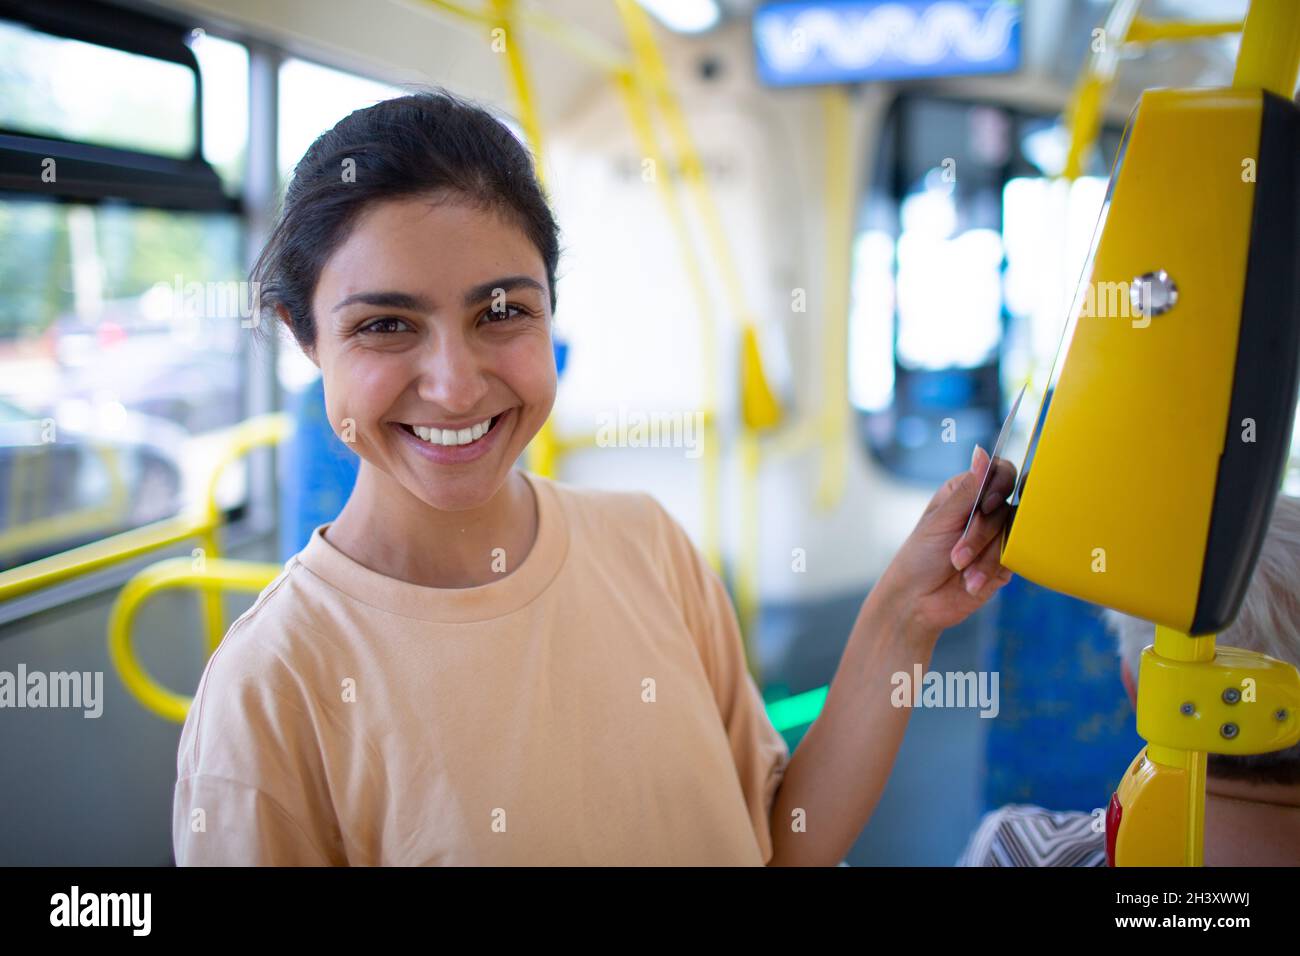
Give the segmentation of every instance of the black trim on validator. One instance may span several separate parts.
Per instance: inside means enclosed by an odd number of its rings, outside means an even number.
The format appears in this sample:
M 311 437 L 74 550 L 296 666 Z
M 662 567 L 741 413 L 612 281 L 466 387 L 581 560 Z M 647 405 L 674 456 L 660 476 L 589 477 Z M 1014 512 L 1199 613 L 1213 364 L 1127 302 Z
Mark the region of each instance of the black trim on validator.
M 1264 92 L 1253 210 L 1232 394 L 1195 614 L 1190 631 L 1192 635 L 1215 633 L 1230 625 L 1242 604 L 1270 520 L 1289 451 L 1300 383 L 1300 111 L 1294 103 Z M 1255 442 L 1242 441 L 1243 419 L 1255 420 Z

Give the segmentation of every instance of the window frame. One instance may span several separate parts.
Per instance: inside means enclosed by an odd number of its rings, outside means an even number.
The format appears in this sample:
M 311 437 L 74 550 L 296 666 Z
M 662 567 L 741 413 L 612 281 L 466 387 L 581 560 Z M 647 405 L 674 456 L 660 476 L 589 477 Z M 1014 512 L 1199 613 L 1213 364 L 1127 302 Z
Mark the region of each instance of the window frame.
M 64 0 L 57 6 L 43 4 L 40 0 L 0 0 L 0 17 L 48 34 L 178 63 L 193 71 L 195 82 L 193 154 L 184 159 L 0 128 L 0 195 L 93 205 L 108 203 L 168 211 L 230 214 L 240 219 L 242 266 L 246 269 L 263 240 L 278 188 L 274 159 L 276 97 L 275 68 L 269 83 L 257 82 L 262 64 L 279 56 L 277 49 L 210 26 L 201 18 L 169 19 L 83 0 Z M 249 50 L 250 114 L 248 161 L 241 195 L 228 196 L 218 173 L 203 157 L 203 87 L 198 61 L 185 39 L 196 26 L 215 36 L 241 43 Z M 177 553 L 188 553 L 189 544 L 156 551 L 0 604 L 0 625 L 71 605 L 80 600 L 118 588 L 150 563 Z M 273 450 L 265 449 L 247 456 L 246 500 L 223 513 L 222 542 L 228 552 L 273 538 L 277 508 Z M 274 377 L 274 342 L 269 362 L 260 359 L 246 337 L 239 358 L 243 388 L 239 420 L 277 409 L 277 390 L 261 380 Z M 254 151 L 254 119 L 271 116 L 269 169 L 258 168 L 261 156 Z M 40 181 L 41 158 L 55 158 L 60 173 L 54 184 Z

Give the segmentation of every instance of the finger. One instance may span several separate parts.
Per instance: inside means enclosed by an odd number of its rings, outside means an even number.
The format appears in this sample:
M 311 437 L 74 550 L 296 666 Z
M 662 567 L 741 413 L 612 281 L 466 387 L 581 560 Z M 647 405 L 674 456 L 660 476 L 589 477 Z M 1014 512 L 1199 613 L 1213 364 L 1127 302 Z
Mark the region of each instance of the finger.
M 1015 467 L 1007 460 L 999 457 L 994 459 L 993 472 L 988 482 L 981 504 L 981 511 L 985 514 L 989 514 L 999 505 L 1007 499 L 1014 487 L 1016 475 Z
M 970 469 L 951 478 L 940 487 L 927 505 L 922 517 L 929 515 L 940 507 L 952 497 L 962 485 L 967 474 L 973 474 L 981 481 L 988 466 L 989 457 L 987 452 L 977 443 L 973 449 Z
M 1003 529 L 1010 514 L 1010 508 L 1004 503 L 999 503 L 989 514 L 977 513 L 969 529 L 955 543 L 950 554 L 953 565 L 959 570 L 963 570 L 971 564 L 981 552 L 992 543 L 999 541 Z
M 973 502 L 973 498 L 978 486 L 980 478 L 969 471 L 958 474 L 947 480 L 936 492 L 928 504 L 922 517 L 926 517 L 946 506 L 950 506 L 955 497 L 966 502 L 965 506 L 968 513 Z M 962 492 L 963 485 L 969 484 L 969 490 Z
M 943 498 L 938 503 L 929 522 L 930 527 L 938 533 L 945 535 L 961 534 L 969 519 L 974 506 L 981 482 L 981 477 L 971 472 L 964 472 L 953 477 L 946 483 L 942 492 Z
M 1002 574 L 989 575 L 981 571 L 972 573 L 970 579 L 963 575 L 962 580 L 962 585 L 967 596 L 981 603 L 991 598 L 994 594 L 1008 583 L 1013 575 L 1008 571 Z
M 988 544 L 962 573 L 963 588 L 973 597 L 979 597 L 991 592 L 1009 581 L 1013 573 L 1000 563 L 1001 543 L 995 539 Z
M 968 558 L 979 552 L 988 541 L 1005 525 L 1006 515 L 997 513 L 999 508 L 1005 503 L 1015 484 L 1016 470 L 1007 459 L 994 458 L 984 485 L 978 515 L 966 530 L 966 538 L 959 540 L 953 549 L 954 557 L 961 551 L 969 551 Z M 955 557 L 954 561 L 958 567 L 963 566 L 960 559 Z

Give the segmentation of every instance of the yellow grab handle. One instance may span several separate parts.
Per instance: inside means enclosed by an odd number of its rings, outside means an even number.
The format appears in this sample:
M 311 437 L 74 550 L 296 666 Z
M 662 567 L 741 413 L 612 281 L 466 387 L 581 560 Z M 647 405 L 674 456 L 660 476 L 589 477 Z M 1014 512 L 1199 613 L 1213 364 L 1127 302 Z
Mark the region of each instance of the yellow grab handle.
M 161 717 L 179 723 L 184 721 L 193 697 L 173 692 L 153 679 L 138 661 L 131 639 L 131 626 L 137 612 L 146 599 L 161 590 L 179 587 L 197 588 L 218 598 L 224 590 L 259 593 L 282 572 L 282 565 L 215 558 L 195 559 L 181 557 L 155 562 L 133 577 L 121 590 L 111 609 L 108 632 L 110 660 L 126 688 L 147 709 Z

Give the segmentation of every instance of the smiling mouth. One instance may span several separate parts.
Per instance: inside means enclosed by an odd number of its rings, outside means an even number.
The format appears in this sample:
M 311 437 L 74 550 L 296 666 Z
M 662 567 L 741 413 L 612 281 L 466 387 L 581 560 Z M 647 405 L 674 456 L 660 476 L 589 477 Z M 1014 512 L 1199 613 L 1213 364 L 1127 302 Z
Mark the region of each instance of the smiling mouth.
M 495 427 L 505 413 L 501 413 L 472 426 L 458 430 L 431 428 L 426 426 L 415 426 L 405 423 L 399 423 L 400 427 L 415 437 L 432 445 L 445 446 L 457 446 L 470 445 L 479 441 Z

